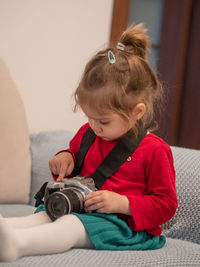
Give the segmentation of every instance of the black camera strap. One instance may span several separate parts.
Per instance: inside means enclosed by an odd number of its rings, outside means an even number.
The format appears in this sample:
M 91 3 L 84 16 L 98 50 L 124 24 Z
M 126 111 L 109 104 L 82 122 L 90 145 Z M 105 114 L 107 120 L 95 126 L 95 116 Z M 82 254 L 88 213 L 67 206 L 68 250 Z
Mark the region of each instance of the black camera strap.
M 86 155 L 89 149 L 96 138 L 96 136 L 93 130 L 89 127 L 87 131 L 83 137 L 78 151 L 76 157 L 75 165 L 74 168 L 73 172 L 73 176 L 75 176 L 79 174 L 84 161 Z
M 106 179 L 119 169 L 120 166 L 132 155 L 139 145 L 145 136 L 147 131 L 143 129 L 140 132 L 137 138 L 136 138 L 131 131 L 126 134 L 116 145 L 108 154 L 105 158 L 100 164 L 95 171 L 91 176 L 94 180 L 96 188 L 98 189 L 105 183 Z M 76 158 L 75 168 L 73 174 L 77 176 L 80 172 L 85 156 L 96 137 L 96 135 L 90 127 L 83 138 L 78 152 Z
M 37 207 L 42 204 L 44 204 L 43 198 L 45 193 L 46 185 L 47 187 L 48 182 L 45 182 L 40 189 L 35 195 L 34 198 L 36 199 L 35 206 L 36 207 Z

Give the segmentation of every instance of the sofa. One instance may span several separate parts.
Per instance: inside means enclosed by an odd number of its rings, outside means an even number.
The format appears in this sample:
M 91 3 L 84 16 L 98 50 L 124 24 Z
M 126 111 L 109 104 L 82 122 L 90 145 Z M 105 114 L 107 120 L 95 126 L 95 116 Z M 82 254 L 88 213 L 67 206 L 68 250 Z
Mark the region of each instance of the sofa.
M 43 266 L 54 267 L 52 266 L 67 267 L 92 267 L 96 266 L 100 267 L 113 266 L 117 267 L 146 266 L 150 267 L 161 266 L 200 266 L 200 151 L 196 150 L 171 146 L 173 155 L 176 173 L 176 183 L 179 206 L 174 217 L 162 227 L 164 233 L 167 241 L 165 246 L 158 250 L 148 251 L 97 251 L 90 249 L 73 249 L 64 253 L 49 255 L 23 257 L 15 262 L 8 263 L 0 262 L 0 267 Z M 73 133 L 66 130 L 45 131 L 32 134 L 29 131 L 25 112 L 23 102 L 4 61 L 0 58 L 0 122 L 1 128 L 0 137 L 0 214 L 6 217 L 27 215 L 33 213 L 35 209 L 35 205 L 34 196 L 43 183 L 52 179 L 48 166 L 48 161 L 57 151 L 67 147 Z

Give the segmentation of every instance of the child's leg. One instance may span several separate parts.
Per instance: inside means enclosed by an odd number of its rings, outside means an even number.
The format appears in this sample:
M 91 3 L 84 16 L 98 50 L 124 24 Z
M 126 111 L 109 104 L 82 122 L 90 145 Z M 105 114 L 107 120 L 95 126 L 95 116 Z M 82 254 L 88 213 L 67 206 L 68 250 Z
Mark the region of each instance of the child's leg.
M 87 248 L 93 248 L 93 245 L 89 239 L 86 231 L 83 225 L 79 219 L 75 215 L 66 215 L 58 219 L 54 222 L 49 223 L 34 227 L 23 229 L 14 229 L 9 226 L 6 222 L 4 218 L 0 217 L 0 261 L 13 261 L 23 256 L 34 255 L 39 255 L 57 253 L 63 252 L 68 250 L 74 247 Z
M 45 211 L 42 211 L 35 214 L 32 214 L 27 216 L 19 217 L 13 217 L 5 218 L 5 222 L 11 226 L 11 227 L 16 228 L 21 228 L 21 229 L 35 226 L 51 222 L 51 220 Z

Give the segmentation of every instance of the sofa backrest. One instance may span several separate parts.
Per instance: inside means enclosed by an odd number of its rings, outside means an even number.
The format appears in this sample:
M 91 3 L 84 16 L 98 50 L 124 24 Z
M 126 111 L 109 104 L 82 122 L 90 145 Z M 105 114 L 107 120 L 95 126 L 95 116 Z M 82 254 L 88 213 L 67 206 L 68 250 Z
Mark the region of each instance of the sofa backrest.
M 191 241 L 200 244 L 200 150 L 196 150 L 177 147 L 171 147 L 174 159 L 174 163 L 176 172 L 176 185 L 178 200 L 178 208 L 176 213 L 174 217 L 162 227 L 167 237 L 176 238 Z
M 31 187 L 30 200 L 30 204 L 34 205 L 35 201 L 34 196 L 40 188 L 44 182 L 52 180 L 52 176 L 49 169 L 48 163 L 49 159 L 55 155 L 58 151 L 68 147 L 69 142 L 73 136 L 72 132 L 66 131 L 60 131 L 53 131 L 41 132 L 37 134 L 31 134 L 30 138 L 31 146 L 31 160 L 32 164 L 31 171 Z

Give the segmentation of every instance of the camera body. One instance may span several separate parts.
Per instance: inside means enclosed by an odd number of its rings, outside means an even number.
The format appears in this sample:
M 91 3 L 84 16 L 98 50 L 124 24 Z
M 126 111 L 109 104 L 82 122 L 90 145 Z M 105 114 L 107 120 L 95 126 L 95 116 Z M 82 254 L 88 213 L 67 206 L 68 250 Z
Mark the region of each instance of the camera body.
M 56 182 L 52 181 L 48 182 L 45 190 L 44 199 L 45 208 L 48 215 L 53 221 L 62 216 L 70 213 L 75 212 L 79 213 L 84 212 L 84 200 L 85 196 L 97 190 L 95 187 L 94 180 L 90 177 L 79 176 L 75 176 L 75 177 L 61 180 L 63 182 Z

